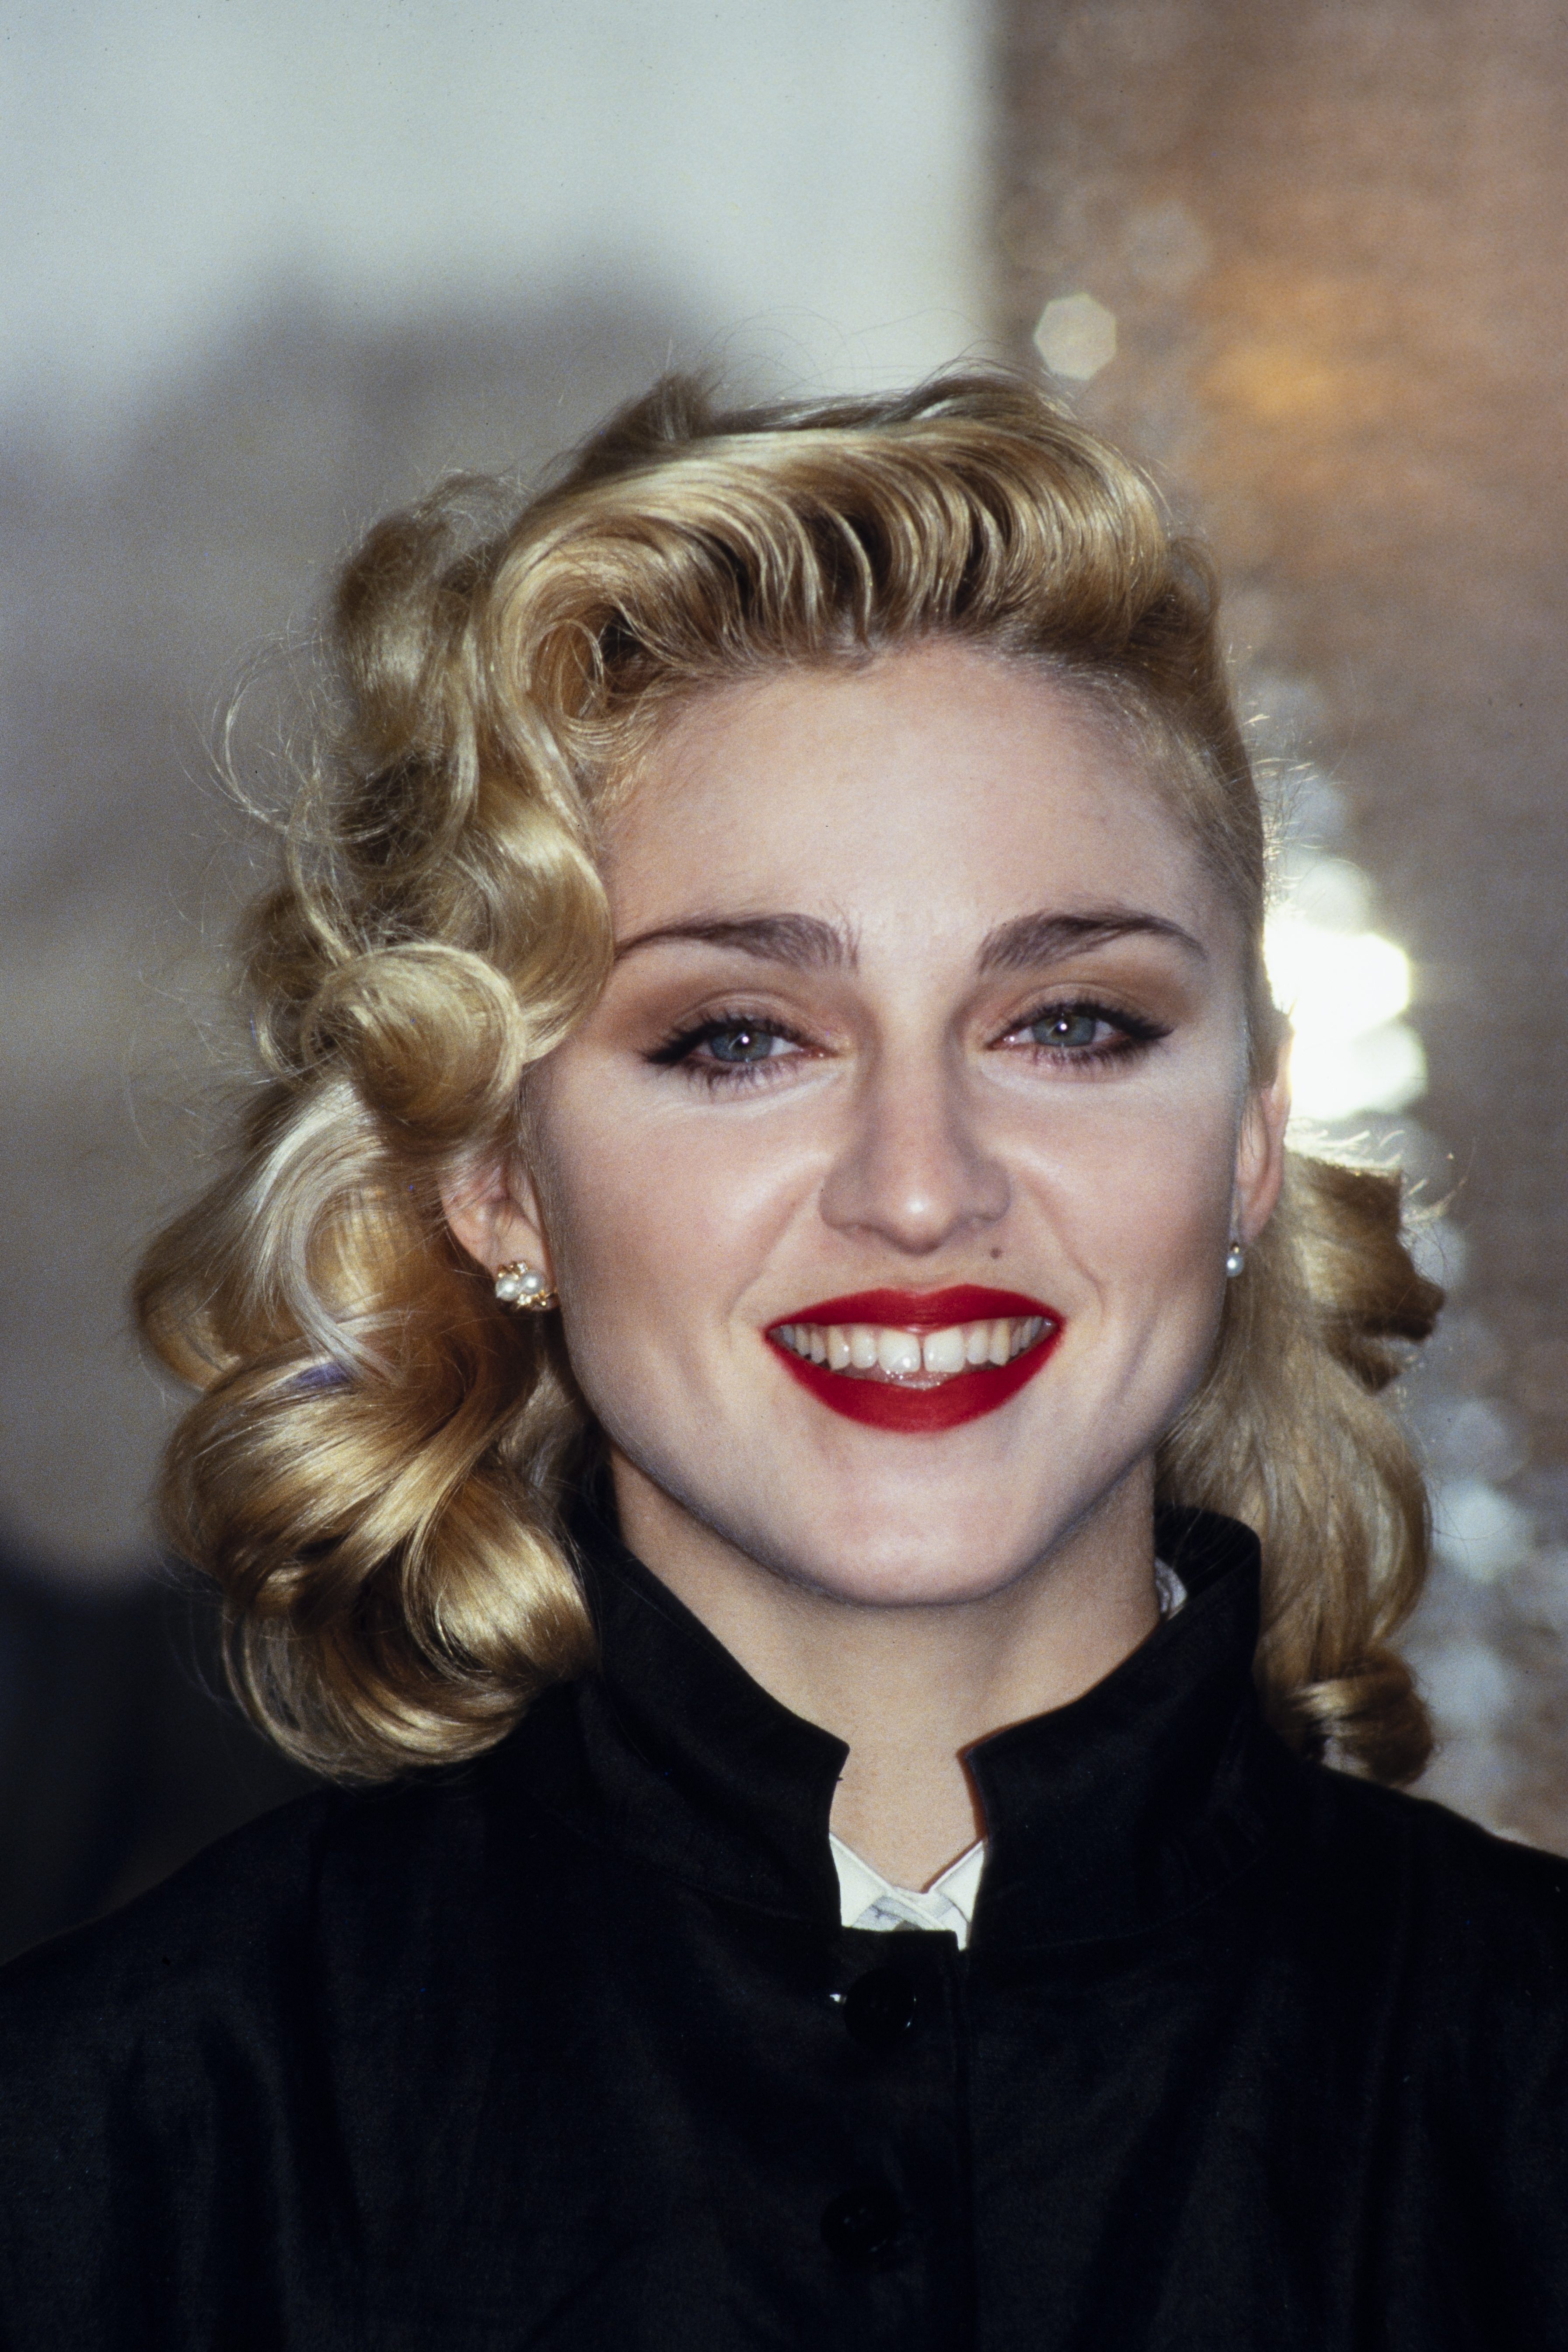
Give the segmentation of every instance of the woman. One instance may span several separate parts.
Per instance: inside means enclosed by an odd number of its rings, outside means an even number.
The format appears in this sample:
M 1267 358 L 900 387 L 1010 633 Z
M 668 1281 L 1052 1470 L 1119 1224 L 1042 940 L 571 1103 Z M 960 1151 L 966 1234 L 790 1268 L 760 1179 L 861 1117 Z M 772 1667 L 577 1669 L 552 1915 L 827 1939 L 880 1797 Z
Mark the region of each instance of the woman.
M 1565 2340 L 1565 1869 L 1376 1785 L 1414 1776 L 1428 1734 L 1390 1639 L 1421 1583 L 1425 1500 L 1384 1389 L 1439 1303 L 1400 1247 L 1395 1181 L 1288 1154 L 1283 1028 L 1261 967 L 1264 830 L 1224 680 L 1209 576 L 1127 464 L 1025 386 L 957 377 L 890 402 L 721 416 L 679 383 L 621 416 L 548 493 L 484 534 L 463 487 L 374 531 L 339 588 L 342 721 L 248 941 L 265 1078 L 229 1171 L 151 1254 L 140 1297 L 153 1345 L 202 1391 L 170 1454 L 169 1525 L 226 1592 L 240 1688 L 283 1744 L 351 1786 L 271 1815 L 122 1915 L 19 1964 L 7 1978 L 5 2310 L 14 2346 L 298 2347 L 1452 2347 Z

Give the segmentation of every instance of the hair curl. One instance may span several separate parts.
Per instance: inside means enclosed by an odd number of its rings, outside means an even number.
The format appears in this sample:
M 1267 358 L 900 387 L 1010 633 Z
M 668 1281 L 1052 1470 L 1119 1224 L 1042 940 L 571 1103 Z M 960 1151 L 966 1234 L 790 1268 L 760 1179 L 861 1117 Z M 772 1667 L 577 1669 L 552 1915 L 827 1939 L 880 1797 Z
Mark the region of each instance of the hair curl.
M 542 1685 L 590 1664 L 593 1634 L 562 1535 L 561 1506 L 594 1441 L 553 1319 L 509 1316 L 446 1231 L 441 1187 L 518 1148 L 523 1077 L 595 1001 L 612 950 L 596 849 L 605 815 L 672 700 L 784 664 L 854 665 L 935 635 L 1051 667 L 1145 748 L 1246 928 L 1254 1076 L 1269 1070 L 1283 1032 L 1262 971 L 1265 828 L 1220 656 L 1214 575 L 1200 549 L 1173 534 L 1142 475 L 1035 389 L 1005 377 L 949 375 L 900 399 L 721 413 L 692 381 L 672 378 L 610 422 L 552 488 L 485 524 L 496 487 L 459 480 L 374 530 L 341 575 L 332 623 L 342 725 L 302 790 L 285 835 L 283 878 L 252 912 L 244 944 L 264 1074 L 226 1173 L 148 1252 L 136 1300 L 152 1347 L 201 1391 L 170 1444 L 161 1500 L 173 1542 L 223 1588 L 236 1686 L 273 1737 L 319 1769 L 361 1779 L 478 1752 L 502 1736 Z M 1401 1245 L 1398 1178 L 1291 1157 L 1280 1207 L 1228 1294 L 1210 1371 L 1159 1453 L 1160 1493 L 1246 1519 L 1263 1539 L 1264 1612 L 1257 1675 L 1270 1717 L 1294 1744 L 1396 1780 L 1418 1771 L 1431 1742 L 1408 1673 L 1389 1644 L 1426 1573 L 1427 1503 L 1415 1459 L 1379 1395 L 1441 1304 Z

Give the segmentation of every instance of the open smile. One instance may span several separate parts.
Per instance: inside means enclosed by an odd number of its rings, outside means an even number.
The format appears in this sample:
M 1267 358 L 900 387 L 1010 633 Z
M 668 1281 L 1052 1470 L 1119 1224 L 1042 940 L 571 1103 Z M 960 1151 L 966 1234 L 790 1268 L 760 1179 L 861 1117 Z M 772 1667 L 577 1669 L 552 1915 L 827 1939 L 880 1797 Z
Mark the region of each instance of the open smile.
M 914 1433 L 940 1432 L 997 1409 L 1042 1368 L 1061 1331 L 1063 1318 L 1044 1303 L 1017 1294 L 966 1285 L 925 1294 L 877 1290 L 822 1301 L 768 1328 L 767 1338 L 799 1382 L 829 1409 L 869 1425 Z

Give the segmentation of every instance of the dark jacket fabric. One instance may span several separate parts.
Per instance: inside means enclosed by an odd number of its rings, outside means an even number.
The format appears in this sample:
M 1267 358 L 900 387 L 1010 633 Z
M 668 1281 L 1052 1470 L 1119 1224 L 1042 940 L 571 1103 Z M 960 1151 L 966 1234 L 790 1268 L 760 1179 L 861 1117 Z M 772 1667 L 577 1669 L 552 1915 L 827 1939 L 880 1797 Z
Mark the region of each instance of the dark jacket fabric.
M 1295 1760 L 1260 1724 L 1250 1677 L 1258 1610 L 1256 1544 L 1226 1522 L 1174 1514 L 1161 1537 L 1191 1596 L 1114 1674 L 1073 1705 L 991 1738 L 973 1753 L 991 1845 L 968 1951 L 944 1933 L 844 1930 L 826 1831 L 842 1746 L 778 1706 L 604 1529 L 590 1565 L 603 1673 L 554 1692 L 485 1760 L 373 1794 L 309 1796 L 237 1834 L 118 1916 L 15 1962 L 0 1979 L 0 2340 L 14 2352 L 720 2352 L 721 2347 L 918 2352 L 1430 2352 L 1568 2346 L 1568 1865 L 1493 1840 L 1440 1810 Z

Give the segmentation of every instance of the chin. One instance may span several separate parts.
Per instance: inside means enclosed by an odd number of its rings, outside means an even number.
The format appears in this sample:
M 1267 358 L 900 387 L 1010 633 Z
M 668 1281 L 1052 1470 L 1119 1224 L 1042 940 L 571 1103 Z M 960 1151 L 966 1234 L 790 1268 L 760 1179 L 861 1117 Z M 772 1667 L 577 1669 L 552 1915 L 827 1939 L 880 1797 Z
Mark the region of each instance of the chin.
M 784 1580 L 852 1605 L 897 1607 L 956 1605 L 982 1601 L 1005 1591 L 1048 1555 L 1093 1509 L 1095 1494 L 1043 1492 L 999 1509 L 995 1480 L 889 1474 L 841 1482 L 816 1475 L 785 1490 L 740 1496 L 691 1495 L 683 1506 L 731 1547 Z
M 731 1550 L 789 1584 L 858 1606 L 944 1606 L 986 1600 L 1028 1574 L 1111 1500 L 1151 1451 L 1168 1416 L 1160 1411 L 1166 1383 L 1119 1373 L 1108 1381 L 1033 1383 L 1001 1409 L 934 1434 L 897 1433 L 826 1412 L 796 1385 L 759 1398 L 745 1415 L 698 1380 L 679 1400 L 664 1381 L 649 1382 L 634 1414 L 600 1413 L 618 1452 L 672 1507 Z
M 1013 1586 L 1050 1547 L 1048 1540 L 1040 1550 L 1019 1558 L 976 1558 L 970 1551 L 959 1558 L 935 1548 L 926 1559 L 911 1560 L 907 1555 L 882 1562 L 862 1560 L 847 1570 L 841 1553 L 823 1556 L 826 1563 L 816 1574 L 805 1568 L 789 1580 L 847 1606 L 871 1608 L 957 1607 L 988 1601 Z

